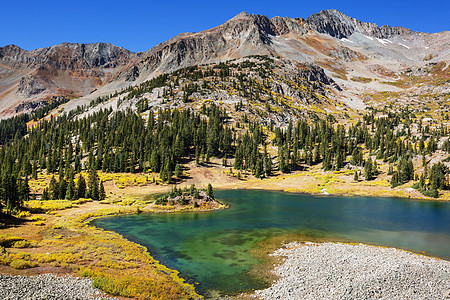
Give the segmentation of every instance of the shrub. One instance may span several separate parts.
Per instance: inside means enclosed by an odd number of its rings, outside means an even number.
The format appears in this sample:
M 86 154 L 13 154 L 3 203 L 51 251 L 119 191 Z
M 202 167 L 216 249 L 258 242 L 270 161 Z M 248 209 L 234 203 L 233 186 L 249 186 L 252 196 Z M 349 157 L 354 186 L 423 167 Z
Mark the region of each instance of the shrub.
M 4 237 L 0 237 L 0 246 L 3 247 L 8 248 L 12 246 L 15 242 L 19 241 L 24 240 L 23 238 L 14 236 L 2 236 Z
M 179 203 L 182 205 L 186 205 L 189 204 L 189 199 L 188 199 L 183 196 L 182 196 L 180 200 L 179 199 Z
M 428 190 L 423 190 L 421 191 L 424 196 L 432 197 L 434 198 L 438 198 L 439 196 L 438 190 L 432 188 Z
M 20 211 L 17 215 L 18 218 L 22 218 L 29 217 L 31 215 L 29 211 Z
M 42 201 L 36 200 L 33 200 L 26 202 L 26 206 L 33 211 L 44 211 L 63 210 L 69 208 L 71 208 L 73 203 L 71 201 L 67 200 L 54 200 Z
M 36 246 L 36 243 L 31 241 L 25 240 L 20 240 L 22 241 L 18 241 L 13 244 L 12 247 L 17 248 L 32 248 Z
M 35 267 L 37 266 L 37 263 L 21 259 L 16 259 L 12 261 L 11 260 L 10 267 L 11 267 L 15 269 L 25 269 Z
M 32 217 L 31 220 L 34 221 L 45 221 L 45 217 L 36 215 Z
M 157 198 L 157 201 L 156 199 L 155 204 L 160 205 L 164 205 L 166 204 L 168 199 L 168 195 L 164 195 L 164 196 Z

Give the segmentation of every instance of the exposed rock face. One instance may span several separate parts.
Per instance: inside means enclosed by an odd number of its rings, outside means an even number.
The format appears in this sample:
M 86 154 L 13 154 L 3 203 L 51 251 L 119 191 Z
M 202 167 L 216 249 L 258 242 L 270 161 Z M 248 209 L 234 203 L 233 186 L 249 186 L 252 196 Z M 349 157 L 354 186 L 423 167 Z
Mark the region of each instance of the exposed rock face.
M 74 70 L 81 69 L 106 68 L 113 68 L 118 65 L 125 65 L 133 54 L 128 50 L 106 43 L 85 44 L 75 43 L 63 43 L 63 44 L 46 48 L 33 50 L 30 54 L 37 57 L 37 62 L 40 64 L 47 64 L 56 68 Z
M 266 34 L 275 34 L 272 25 L 267 17 L 258 15 L 253 16 L 246 13 L 242 13 L 227 22 L 215 28 L 197 33 L 185 33 L 177 36 L 162 44 L 158 45 L 144 54 L 143 58 L 139 64 L 139 69 L 144 69 L 151 72 L 156 71 L 165 72 L 192 65 L 218 61 L 218 59 L 237 58 L 254 54 L 270 54 L 270 52 L 265 46 L 271 42 Z
M 17 91 L 17 94 L 26 98 L 40 93 L 47 89 L 46 88 L 42 82 L 41 82 L 33 76 L 25 76 L 21 78 Z
M 307 33 L 308 31 L 306 27 L 305 26 L 305 20 L 302 18 L 296 18 L 294 19 L 286 17 L 280 17 L 276 16 L 270 20 L 272 25 L 274 28 L 274 32 L 276 36 L 284 35 L 290 33 L 296 33 L 302 35 Z
M 80 96 L 88 94 L 93 90 L 111 81 L 132 62 L 137 55 L 127 50 L 107 43 L 84 44 L 74 43 L 62 43 L 64 44 L 28 51 L 24 50 L 14 45 L 10 45 L 0 48 L 0 105 L 2 111 L 6 106 L 10 112 L 18 111 L 14 109 L 24 101 L 39 101 L 50 96 Z M 1 103 L 5 100 L 9 103 Z M 13 99 L 12 95 L 17 95 Z
M 42 48 L 31 51 L 24 50 L 15 45 L 10 45 L 0 48 L 0 62 L 11 67 L 29 67 L 27 68 L 39 67 L 43 65 L 49 65 L 61 69 L 69 69 L 74 70 L 82 68 L 97 68 L 101 67 L 108 68 L 112 68 L 118 65 L 127 63 L 134 54 L 128 50 L 106 43 L 85 44 L 75 43 L 63 43 L 63 44 L 50 47 Z
M 271 19 L 265 16 L 253 15 L 243 12 L 218 27 L 197 33 L 183 33 L 155 47 L 143 54 L 141 59 L 138 63 L 141 79 L 146 79 L 160 73 L 172 71 L 180 68 L 198 64 L 208 63 L 233 59 L 249 55 L 278 55 L 288 59 L 303 61 L 312 61 L 316 62 L 320 59 L 316 52 L 347 62 L 366 59 L 370 56 L 403 56 L 403 53 L 389 53 L 384 50 L 377 50 L 375 54 L 367 53 L 367 47 L 356 51 L 336 40 L 327 40 L 321 34 L 340 39 L 350 37 L 355 34 L 362 34 L 375 41 L 377 47 L 386 45 L 376 41 L 375 39 L 384 39 L 397 37 L 411 39 L 413 35 L 420 39 L 419 43 L 424 51 L 425 39 L 429 38 L 427 34 L 417 33 L 402 27 L 379 26 L 373 23 L 366 23 L 350 17 L 336 10 L 325 10 L 311 16 L 305 20 L 301 18 L 275 17 Z M 387 44 L 391 42 L 381 41 Z
M 342 13 L 336 10 L 324 10 L 319 13 L 312 15 L 306 19 L 306 23 L 309 28 L 320 33 L 324 33 L 337 38 L 346 38 L 357 32 L 373 37 L 380 38 L 389 38 L 393 36 L 413 33 L 411 30 L 401 27 L 391 27 L 386 25 L 379 27 L 373 23 L 362 22 L 356 19 L 349 17 Z
M 28 64 L 30 61 L 28 54 L 27 56 L 27 51 L 26 51 L 15 45 L 8 45 L 4 47 L 0 47 L 0 61 L 5 64 L 9 65 L 13 65 L 15 64 L 19 66 Z
M 127 72 L 125 74 L 125 80 L 128 81 L 135 81 L 139 76 L 139 70 L 137 66 L 134 66 L 127 70 Z

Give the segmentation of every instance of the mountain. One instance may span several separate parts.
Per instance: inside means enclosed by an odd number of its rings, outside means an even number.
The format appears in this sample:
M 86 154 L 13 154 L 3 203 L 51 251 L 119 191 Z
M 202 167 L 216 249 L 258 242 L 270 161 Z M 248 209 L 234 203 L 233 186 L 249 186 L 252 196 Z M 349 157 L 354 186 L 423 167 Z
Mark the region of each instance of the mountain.
M 135 54 L 125 49 L 106 43 L 85 44 L 73 43 L 65 43 L 55 46 L 28 51 L 22 49 L 15 45 L 11 45 L 0 48 L 0 109 L 3 114 L 10 114 L 17 111 L 17 106 L 23 102 L 37 105 L 53 96 L 62 96 L 70 98 L 75 98 L 86 94 L 112 80 L 122 71 L 131 65 Z M 28 107 L 21 105 L 22 109 Z
M 399 92 L 412 87 L 406 82 L 410 76 L 404 72 L 409 70 L 420 77 L 426 76 L 434 78 L 423 77 L 427 94 L 448 93 L 448 71 L 446 67 L 450 59 L 450 32 L 430 33 L 415 32 L 402 27 L 379 26 L 373 23 L 362 22 L 335 10 L 324 10 L 305 19 L 301 18 L 275 17 L 270 19 L 265 16 L 241 13 L 223 24 L 214 28 L 196 33 L 183 33 L 145 52 L 137 54 L 109 44 L 63 44 L 52 47 L 27 51 L 12 45 L 0 48 L 0 112 L 5 116 L 15 114 L 19 105 L 23 109 L 31 108 L 26 103 L 38 103 L 52 96 L 62 96 L 74 98 L 65 108 L 72 109 L 79 105 L 87 104 L 92 100 L 144 82 L 161 74 L 196 65 L 224 62 L 254 55 L 263 55 L 279 60 L 312 65 L 322 68 L 338 87 L 334 93 L 351 108 L 362 108 L 367 98 L 384 91 Z M 422 76 L 423 70 L 429 70 Z

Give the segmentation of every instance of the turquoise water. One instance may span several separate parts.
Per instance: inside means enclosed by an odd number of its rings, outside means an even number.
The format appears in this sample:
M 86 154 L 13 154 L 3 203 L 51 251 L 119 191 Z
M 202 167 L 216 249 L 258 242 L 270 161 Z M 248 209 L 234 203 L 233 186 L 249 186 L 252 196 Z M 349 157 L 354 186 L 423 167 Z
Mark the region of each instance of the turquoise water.
M 167 266 L 180 271 L 183 277 L 197 284 L 197 288 L 204 293 L 235 293 L 264 287 L 265 283 L 247 274 L 250 267 L 259 262 L 249 252 L 257 242 L 270 237 L 291 233 L 297 233 L 313 237 L 327 237 L 351 241 L 390 246 L 424 252 L 450 259 L 450 203 L 426 202 L 388 198 L 318 196 L 254 190 L 228 190 L 215 192 L 216 198 L 232 205 L 229 209 L 211 212 L 174 214 L 144 214 L 103 218 L 94 221 L 94 225 L 117 232 L 147 247 L 153 256 Z

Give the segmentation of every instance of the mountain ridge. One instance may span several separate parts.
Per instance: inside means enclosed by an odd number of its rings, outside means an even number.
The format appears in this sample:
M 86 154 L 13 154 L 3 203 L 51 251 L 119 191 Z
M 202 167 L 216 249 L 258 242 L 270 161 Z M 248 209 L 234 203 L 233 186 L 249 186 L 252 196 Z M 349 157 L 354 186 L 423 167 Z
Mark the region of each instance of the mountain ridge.
M 26 103 L 44 101 L 53 96 L 62 96 L 75 99 L 81 104 L 85 104 L 92 99 L 127 87 L 133 84 L 139 84 L 161 74 L 196 65 L 221 62 L 253 55 L 266 55 L 306 63 L 313 63 L 321 67 L 341 85 L 347 85 L 354 96 L 358 94 L 359 85 L 349 81 L 348 76 L 380 79 L 379 73 L 369 71 L 379 65 L 391 73 L 397 74 L 406 66 L 422 66 L 428 57 L 432 57 L 431 61 L 448 61 L 450 56 L 450 32 L 428 33 L 416 32 L 403 27 L 378 26 L 374 23 L 363 22 L 335 10 L 323 10 L 306 18 L 272 17 L 242 12 L 219 26 L 194 33 L 182 33 L 144 52 L 135 53 L 124 48 L 107 43 L 66 43 L 27 51 L 15 45 L 0 46 L 0 115 L 7 116 L 17 114 L 16 107 L 26 108 Z

